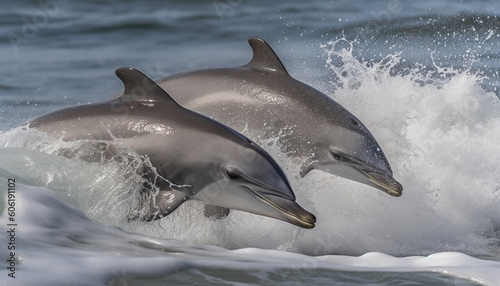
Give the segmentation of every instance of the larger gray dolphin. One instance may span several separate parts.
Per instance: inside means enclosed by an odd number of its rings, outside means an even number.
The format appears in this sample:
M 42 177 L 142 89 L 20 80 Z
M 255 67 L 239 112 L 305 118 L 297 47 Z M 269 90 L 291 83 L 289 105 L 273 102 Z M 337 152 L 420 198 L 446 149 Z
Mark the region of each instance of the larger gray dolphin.
M 377 188 L 393 196 L 401 196 L 403 187 L 394 178 L 390 165 L 380 146 L 365 125 L 336 101 L 315 89 L 291 77 L 271 47 L 261 38 L 250 38 L 249 43 L 253 50 L 253 57 L 248 64 L 238 67 L 200 70 L 177 74 L 160 79 L 156 82 L 184 107 L 208 116 L 229 126 L 248 136 L 252 135 L 256 141 L 261 142 L 266 139 L 278 137 L 282 148 L 288 155 L 302 159 L 301 173 L 302 177 L 314 168 Z
M 132 148 L 142 155 L 148 157 L 154 168 L 149 172 L 160 175 L 150 179 L 160 190 L 149 203 L 143 203 L 146 211 L 142 218 L 149 220 L 158 219 L 169 214 L 185 201 L 189 199 L 200 200 L 214 206 L 236 209 L 285 221 L 304 228 L 313 228 L 316 218 L 295 202 L 295 196 L 284 173 L 272 158 L 260 147 L 239 133 L 209 118 L 186 109 L 177 104 L 167 93 L 141 72 L 130 68 L 121 68 L 116 70 L 117 75 L 124 83 L 124 93 L 116 99 L 98 103 L 67 108 L 43 116 L 28 123 L 30 128 L 36 128 L 64 141 L 87 140 L 112 141 Z M 171 188 L 170 181 L 180 186 Z

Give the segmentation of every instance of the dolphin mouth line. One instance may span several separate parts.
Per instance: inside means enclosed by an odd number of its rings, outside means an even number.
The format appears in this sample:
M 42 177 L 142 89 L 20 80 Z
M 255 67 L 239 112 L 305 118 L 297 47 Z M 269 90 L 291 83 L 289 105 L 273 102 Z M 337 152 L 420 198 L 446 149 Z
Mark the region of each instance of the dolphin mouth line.
M 357 169 L 363 174 L 369 178 L 371 182 L 372 182 L 376 185 L 381 188 L 388 194 L 395 197 L 400 197 L 402 194 L 402 190 L 403 188 L 401 184 L 391 177 L 383 174 L 375 173 L 377 172 L 366 171 L 356 168 Z
M 247 187 L 247 189 L 248 189 L 258 197 L 265 202 L 269 204 L 283 213 L 289 217 L 295 220 L 299 223 L 301 227 L 308 228 L 310 229 L 315 227 L 314 221 L 313 223 L 304 220 L 299 217 L 293 213 L 292 213 L 273 202 L 257 192 Z
M 364 175 L 369 178 L 371 182 L 388 194 L 395 197 L 400 197 L 402 194 L 402 185 L 389 175 L 380 172 L 369 170 L 365 170 L 362 166 L 364 165 L 354 158 L 346 154 L 339 155 L 337 151 L 337 153 L 331 152 L 338 160 L 343 162 L 344 164 L 348 165 L 357 170 Z

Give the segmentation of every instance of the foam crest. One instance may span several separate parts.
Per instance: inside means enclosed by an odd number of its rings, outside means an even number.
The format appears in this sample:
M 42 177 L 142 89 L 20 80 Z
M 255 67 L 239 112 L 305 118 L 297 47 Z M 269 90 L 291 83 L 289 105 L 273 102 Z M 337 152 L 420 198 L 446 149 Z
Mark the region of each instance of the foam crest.
M 396 178 L 404 185 L 403 196 L 396 200 L 382 196 L 372 197 L 373 190 L 363 198 L 357 195 L 365 187 L 342 182 L 345 187 L 338 192 L 356 192 L 356 209 L 346 206 L 354 201 L 341 198 L 343 209 L 347 208 L 354 225 L 362 224 L 357 230 L 369 237 L 358 243 L 397 254 L 419 253 L 441 249 L 451 249 L 465 251 L 477 251 L 499 241 L 500 211 L 500 186 L 495 178 L 500 171 L 500 157 L 497 150 L 500 137 L 500 107 L 497 96 L 480 88 L 482 76 L 448 67 L 436 67 L 430 70 L 419 67 L 401 69 L 398 65 L 402 60 L 398 54 L 388 56 L 379 63 L 359 61 L 353 55 L 353 43 L 341 38 L 324 46 L 337 89 L 332 97 L 362 120 L 378 140 L 390 161 Z M 351 235 L 347 235 L 346 244 L 353 240 Z M 338 229 L 346 235 L 350 229 Z

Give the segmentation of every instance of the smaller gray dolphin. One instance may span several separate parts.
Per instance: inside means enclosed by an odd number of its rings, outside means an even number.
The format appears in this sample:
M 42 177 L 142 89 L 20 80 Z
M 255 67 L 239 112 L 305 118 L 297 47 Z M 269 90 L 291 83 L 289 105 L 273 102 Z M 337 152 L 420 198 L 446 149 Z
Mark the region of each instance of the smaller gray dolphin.
M 28 127 L 38 129 L 55 138 L 59 138 L 64 141 L 83 140 L 111 141 L 118 144 L 131 147 L 141 155 L 148 158 L 153 167 L 146 173 L 150 180 L 159 190 L 152 199 L 142 202 L 145 209 L 142 219 L 153 220 L 161 218 L 171 213 L 186 200 L 199 200 L 218 207 L 240 210 L 285 221 L 304 228 L 313 228 L 316 218 L 297 204 L 295 196 L 284 173 L 274 160 L 261 148 L 249 139 L 220 123 L 180 106 L 162 89 L 152 80 L 137 70 L 130 68 L 119 68 L 115 72 L 124 84 L 124 92 L 118 98 L 104 102 L 66 108 L 40 117 L 28 123 Z M 170 182 L 174 182 L 178 187 L 172 187 Z
M 333 99 L 317 90 L 291 77 L 271 47 L 261 38 L 250 38 L 249 43 L 253 51 L 253 57 L 247 64 L 237 67 L 199 70 L 171 75 L 158 80 L 158 84 L 178 101 L 182 106 L 210 117 L 246 135 L 263 141 L 267 139 L 278 138 L 283 151 L 289 156 L 302 159 L 301 173 L 302 177 L 314 169 L 320 170 L 374 187 L 394 196 L 400 196 L 403 189 L 402 185 L 394 179 L 391 167 L 382 149 L 366 126 L 351 113 Z

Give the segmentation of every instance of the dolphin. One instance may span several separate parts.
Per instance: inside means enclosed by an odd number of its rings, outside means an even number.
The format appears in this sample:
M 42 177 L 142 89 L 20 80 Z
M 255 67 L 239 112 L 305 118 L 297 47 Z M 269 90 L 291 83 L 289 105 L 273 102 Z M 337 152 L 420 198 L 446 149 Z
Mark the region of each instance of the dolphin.
M 250 38 L 248 42 L 253 50 L 253 57 L 247 64 L 237 67 L 199 70 L 171 75 L 157 80 L 158 84 L 183 106 L 221 122 L 254 139 L 261 144 L 272 138 L 277 138 L 281 148 L 287 155 L 301 160 L 300 175 L 304 176 L 313 169 L 317 169 L 371 186 L 398 198 L 402 193 L 403 186 L 394 179 L 391 167 L 382 149 L 366 126 L 350 112 L 327 95 L 291 77 L 271 47 L 261 38 Z
M 65 141 L 81 140 L 103 142 L 111 142 L 132 148 L 142 156 L 149 159 L 151 167 L 144 172 L 156 191 L 145 192 L 151 198 L 142 200 L 143 211 L 141 218 L 148 221 L 159 219 L 172 213 L 179 205 L 188 200 L 199 200 L 222 209 L 226 208 L 239 210 L 274 218 L 305 228 L 313 228 L 316 221 L 315 216 L 304 209 L 295 202 L 296 198 L 285 174 L 275 161 L 263 149 L 246 137 L 218 122 L 180 106 L 162 89 L 156 83 L 139 71 L 131 68 L 118 68 L 116 74 L 124 84 L 124 91 L 121 96 L 108 101 L 66 108 L 40 117 L 28 123 L 28 128 L 35 128 L 45 132 L 50 136 Z

